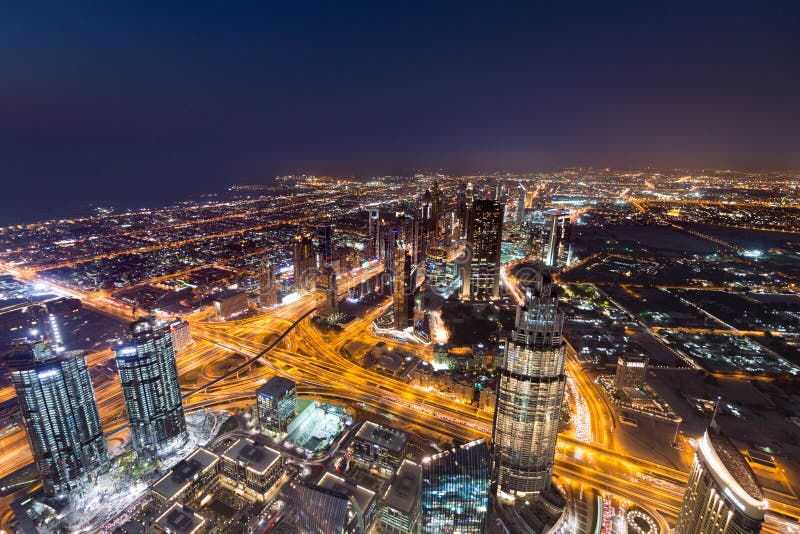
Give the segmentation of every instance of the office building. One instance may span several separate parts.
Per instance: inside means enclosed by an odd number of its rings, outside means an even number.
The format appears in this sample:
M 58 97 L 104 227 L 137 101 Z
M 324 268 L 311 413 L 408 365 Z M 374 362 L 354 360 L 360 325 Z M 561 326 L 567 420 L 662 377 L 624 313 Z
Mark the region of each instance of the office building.
M 286 378 L 274 376 L 257 390 L 256 399 L 258 419 L 261 430 L 281 435 L 287 431 L 288 424 L 293 420 L 297 413 L 297 407 L 296 386 L 294 382 Z
M 325 267 L 318 272 L 316 279 L 316 306 L 317 316 L 321 319 L 328 322 L 335 322 L 339 317 L 339 311 L 338 290 L 335 270 L 330 267 Z
M 526 291 L 525 304 L 518 307 L 515 326 L 507 343 L 497 391 L 495 418 L 493 432 L 493 480 L 498 498 L 505 501 L 512 501 L 537 494 L 549 488 L 553 469 L 557 435 L 566 380 L 565 375 L 566 344 L 562 337 L 563 314 L 559 310 L 554 285 L 544 280 L 540 274 Z
M 365 252 L 365 256 L 370 259 L 374 259 L 380 257 L 380 224 L 381 226 L 380 211 L 378 208 L 373 208 L 368 211 L 368 240 Z
M 258 273 L 259 299 L 259 306 L 267 308 L 276 305 L 278 301 L 274 273 L 274 267 L 267 255 L 264 255 L 261 260 Z
M 522 224 L 525 218 L 526 196 L 527 193 L 525 187 L 519 183 L 517 193 L 515 222 L 518 224 Z
M 412 267 L 412 259 L 410 251 L 406 249 L 396 251 L 395 256 L 393 278 L 393 306 L 394 328 L 397 330 L 404 330 L 413 326 L 414 318 L 414 296 L 415 284 L 412 275 L 416 269 Z
M 385 473 L 392 473 L 397 469 L 405 456 L 408 438 L 404 432 L 390 427 L 382 426 L 370 421 L 365 421 L 354 437 L 350 447 L 350 452 L 353 460 Z
M 174 504 L 180 503 L 194 505 L 206 494 L 208 487 L 217 479 L 220 459 L 218 455 L 203 447 L 198 447 L 189 456 L 178 463 L 151 487 L 150 494 L 154 499 L 159 509 L 167 509 Z
M 504 209 L 502 204 L 495 200 L 477 200 L 473 204 L 470 214 L 467 236 L 468 247 L 471 247 L 466 261 L 461 295 L 463 299 L 476 300 L 499 299 L 499 280 Z
M 313 240 L 309 234 L 303 233 L 295 237 L 293 248 L 293 258 L 294 282 L 295 290 L 304 294 L 310 292 L 315 289 L 316 276 L 317 272 L 316 265 L 316 254 Z
M 80 351 L 57 352 L 41 343 L 23 347 L 6 358 L 17 397 L 23 424 L 45 493 L 50 496 L 75 491 L 108 469 L 109 463 L 106 441 L 100 421 L 94 392 L 85 358 Z
M 467 184 L 464 182 L 460 182 L 456 189 L 455 212 L 455 216 L 458 228 L 458 237 L 462 238 L 466 237 L 468 214 Z
M 232 319 L 248 311 L 248 294 L 242 291 L 231 290 L 227 290 L 221 292 L 214 296 L 213 302 L 216 316 L 219 321 L 226 321 Z
M 350 514 L 351 518 L 350 525 L 359 525 L 359 527 L 353 529 L 354 532 L 370 532 L 376 515 L 377 505 L 377 496 L 376 492 L 344 478 L 331 472 L 326 472 L 319 481 L 317 485 L 320 488 L 346 497 L 351 502 Z
M 327 267 L 333 266 L 333 242 L 334 226 L 330 224 L 321 225 L 316 228 L 317 248 L 317 268 L 321 270 Z
M 190 326 L 187 321 L 180 319 L 174 319 L 169 326 L 172 338 L 173 347 L 176 353 L 195 343 L 191 335 Z
M 392 478 L 381 500 L 378 531 L 382 534 L 413 534 L 418 533 L 421 519 L 421 494 L 422 470 L 420 465 L 409 460 L 404 460 Z
M 160 516 L 156 520 L 154 524 L 154 531 L 158 533 L 169 534 L 201 534 L 207 531 L 208 526 L 206 519 L 189 507 L 179 503 L 175 503 Z
M 639 388 L 643 386 L 645 382 L 646 372 L 649 359 L 647 356 L 635 354 L 626 354 L 619 356 L 615 374 L 615 390 L 621 391 L 628 387 Z
M 284 462 L 280 452 L 256 442 L 249 438 L 240 438 L 232 444 L 221 456 L 220 472 L 225 482 L 254 500 L 263 501 L 276 484 L 283 473 Z
M 489 479 L 489 458 L 486 443 L 481 439 L 440 453 L 422 460 L 422 516 L 421 533 L 426 534 L 438 534 L 444 532 L 457 532 L 461 534 L 478 534 L 483 532 L 488 503 Z
M 740 452 L 728 438 L 710 428 L 700 440 L 684 495 L 675 530 L 675 534 L 758 534 L 764 522 L 767 504 L 762 489 L 750 467 Z
M 150 317 L 140 319 L 130 324 L 128 339 L 117 344 L 114 348 L 119 377 L 127 411 L 132 444 L 138 453 L 154 454 L 174 440 L 184 439 L 186 435 L 186 422 L 182 402 L 175 355 L 169 323 Z

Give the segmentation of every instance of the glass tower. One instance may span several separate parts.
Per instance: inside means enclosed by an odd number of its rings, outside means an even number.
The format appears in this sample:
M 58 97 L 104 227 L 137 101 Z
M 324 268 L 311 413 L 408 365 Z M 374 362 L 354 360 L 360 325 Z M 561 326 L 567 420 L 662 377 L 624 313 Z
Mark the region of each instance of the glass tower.
M 465 265 L 465 272 L 463 273 L 462 298 L 473 300 L 482 300 L 495 299 L 499 297 L 499 280 L 504 210 L 504 205 L 495 200 L 476 200 L 472 205 L 467 233 L 468 246 L 471 246 L 471 252 Z
M 106 441 L 103 433 L 94 392 L 85 358 L 80 351 L 56 352 L 41 342 L 33 347 L 27 347 L 9 356 L 6 360 L 16 392 L 31 451 L 42 481 L 45 493 L 50 496 L 73 491 L 108 469 L 109 463 Z
M 489 469 L 488 449 L 483 439 L 422 459 L 422 503 L 423 509 L 422 534 L 450 533 L 455 534 L 477 534 L 483 532 L 485 517 L 488 505 Z
M 534 284 L 526 290 L 525 304 L 518 307 L 515 326 L 507 344 L 498 388 L 493 433 L 493 482 L 497 484 L 497 497 L 505 501 L 511 501 L 544 491 L 550 486 L 562 403 L 565 387 L 565 365 L 566 345 L 562 337 L 563 314 L 559 310 L 555 287 L 539 274 Z
M 675 530 L 676 534 L 758 534 L 764 522 L 767 504 L 762 489 L 753 472 L 740 452 L 727 437 L 717 434 L 712 430 L 705 433 L 699 444 L 687 485 Z
M 130 339 L 114 347 L 118 371 L 128 415 L 132 443 L 137 452 L 154 454 L 171 440 L 186 436 L 186 423 L 182 402 L 174 349 L 168 323 L 158 321 L 153 316 L 130 323 Z

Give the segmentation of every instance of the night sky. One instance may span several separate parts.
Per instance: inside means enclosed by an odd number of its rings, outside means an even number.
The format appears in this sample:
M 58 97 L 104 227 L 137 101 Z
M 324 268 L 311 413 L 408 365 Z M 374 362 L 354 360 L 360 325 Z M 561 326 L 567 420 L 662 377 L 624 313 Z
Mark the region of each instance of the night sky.
M 0 4 L 0 171 L 4 188 L 0 200 L 0 223 L 17 222 L 103 200 L 121 205 L 156 204 L 241 183 L 266 182 L 279 173 L 304 172 L 350 175 L 405 173 L 421 168 L 449 171 L 535 170 L 574 165 L 678 167 L 800 168 L 800 2 L 690 3 L 640 1 L 627 4 L 557 2 L 508 4 L 370 3 L 354 4 L 187 2 L 181 7 L 159 2 L 24 2 Z

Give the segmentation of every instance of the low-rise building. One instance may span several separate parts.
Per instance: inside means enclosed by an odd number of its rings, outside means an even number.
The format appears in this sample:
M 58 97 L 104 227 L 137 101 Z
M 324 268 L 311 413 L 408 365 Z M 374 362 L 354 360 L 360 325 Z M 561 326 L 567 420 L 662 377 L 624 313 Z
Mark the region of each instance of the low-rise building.
M 248 310 L 248 293 L 239 291 L 225 291 L 214 297 L 214 306 L 216 315 L 219 320 L 224 321 L 228 320 L 244 313 Z
M 189 456 L 177 464 L 151 488 L 151 493 L 165 508 L 174 503 L 192 504 L 200 498 L 217 475 L 219 456 L 200 446 Z
M 235 442 L 222 454 L 220 471 L 226 481 L 240 489 L 256 500 L 263 500 L 273 487 L 283 473 L 284 462 L 280 452 L 260 444 L 248 438 L 241 438 Z
M 192 508 L 175 502 L 171 507 L 166 510 L 163 514 L 156 519 L 154 526 L 156 532 L 160 532 L 166 534 L 201 534 L 207 531 L 207 522 L 203 517 L 195 512 Z
M 379 526 L 379 531 L 383 534 L 412 534 L 418 532 L 420 527 L 421 507 L 420 500 L 421 496 L 422 470 L 419 464 L 406 459 L 402 463 L 392 479 L 381 500 Z

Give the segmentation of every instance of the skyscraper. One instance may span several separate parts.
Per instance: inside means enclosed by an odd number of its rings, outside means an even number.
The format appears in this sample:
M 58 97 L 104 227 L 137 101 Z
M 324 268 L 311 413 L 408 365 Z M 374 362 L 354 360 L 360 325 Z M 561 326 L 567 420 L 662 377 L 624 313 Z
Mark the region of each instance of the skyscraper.
M 109 464 L 106 442 L 100 421 L 94 392 L 85 358 L 80 351 L 55 352 L 49 346 L 40 343 L 32 347 L 28 346 L 10 355 L 6 360 L 16 392 L 24 425 L 32 454 L 40 475 L 45 493 L 51 495 L 73 491 L 107 469 Z
M 519 184 L 517 193 L 518 193 L 516 205 L 516 224 L 522 224 L 524 220 L 525 214 L 526 192 L 525 187 L 521 184 Z
M 565 372 L 566 345 L 562 337 L 563 314 L 559 310 L 554 286 L 539 275 L 533 285 L 526 292 L 525 304 L 518 306 L 515 325 L 511 337 L 506 344 L 505 355 L 497 392 L 493 437 L 493 480 L 498 498 L 505 501 L 511 501 L 544 491 L 550 486 L 562 403 L 566 383 Z
M 277 293 L 275 285 L 274 272 L 274 268 L 268 256 L 264 254 L 259 265 L 258 279 L 259 289 L 259 305 L 263 307 L 270 307 L 277 304 Z
M 259 424 L 262 430 L 278 434 L 285 433 L 289 423 L 297 415 L 296 383 L 286 378 L 275 376 L 256 390 L 256 404 Z
M 395 256 L 393 286 L 393 304 L 394 326 L 396 330 L 404 330 L 409 327 L 413 326 L 414 312 L 414 284 L 412 278 L 412 259 L 411 254 L 408 249 L 397 250 Z
M 380 230 L 380 212 L 379 208 L 369 209 L 368 232 L 367 255 L 371 260 L 380 256 L 380 242 L 379 238 Z
M 465 265 L 465 270 L 463 275 L 462 298 L 474 300 L 494 299 L 499 297 L 499 279 L 503 223 L 503 205 L 495 200 L 476 200 L 473 204 L 470 214 L 467 236 L 468 246 L 471 246 L 471 252 Z
M 174 349 L 168 323 L 150 317 L 140 319 L 130 324 L 129 339 L 115 346 L 115 355 L 129 422 L 132 443 L 138 453 L 155 454 L 171 441 L 186 436 L 186 423 L 182 402 Z
M 459 229 L 459 237 L 466 237 L 468 216 L 467 193 L 467 184 L 464 182 L 460 182 L 456 190 L 455 214 Z
M 315 286 L 316 276 L 316 261 L 314 245 L 310 235 L 306 233 L 296 235 L 293 246 L 293 256 L 294 280 L 295 290 L 301 293 L 307 293 L 313 290 Z
M 700 441 L 695 457 L 675 529 L 676 534 L 758 534 L 765 518 L 766 503 L 762 489 L 751 469 L 739 451 L 728 438 L 717 433 L 713 429 L 707 431 Z
M 339 313 L 338 293 L 336 273 L 332 267 L 326 267 L 320 270 L 316 278 L 316 308 L 318 317 L 327 321 L 333 321 L 338 317 Z
M 547 247 L 545 253 L 544 261 L 546 266 L 553 267 L 566 265 L 568 259 L 571 235 L 570 216 L 569 212 L 558 212 L 549 216 L 548 221 Z
M 326 225 L 321 225 L 316 228 L 317 246 L 317 258 L 318 256 L 317 267 L 320 269 L 331 266 L 333 261 L 333 240 L 334 226 L 330 224 L 324 224 Z
M 422 522 L 421 533 L 426 534 L 436 534 L 444 532 L 464 534 L 477 534 L 483 532 L 488 503 L 489 459 L 486 443 L 480 439 L 423 459 L 422 464 Z
M 434 236 L 438 236 L 440 228 L 439 229 L 441 219 L 443 214 L 443 196 L 442 191 L 438 183 L 438 181 L 434 180 L 430 193 L 431 204 L 430 215 L 430 231 Z

